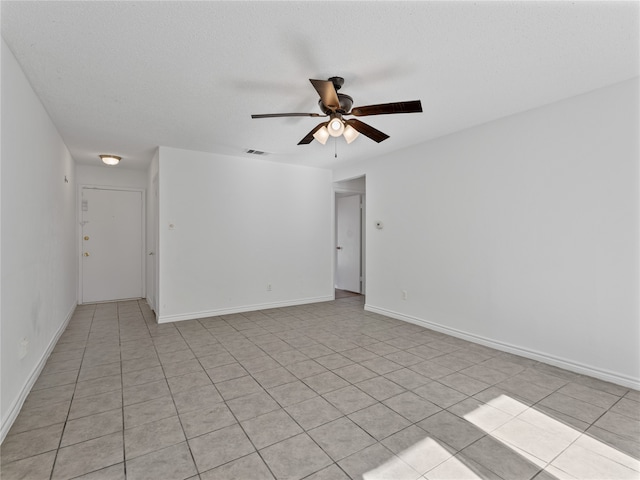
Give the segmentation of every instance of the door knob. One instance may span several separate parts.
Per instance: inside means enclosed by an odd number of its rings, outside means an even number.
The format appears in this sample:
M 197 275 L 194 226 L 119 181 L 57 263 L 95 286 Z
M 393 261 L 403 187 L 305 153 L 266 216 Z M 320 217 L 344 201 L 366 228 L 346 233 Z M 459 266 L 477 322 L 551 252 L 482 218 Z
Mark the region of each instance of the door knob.
M 84 240 L 86 241 L 89 240 L 90 237 L 88 236 L 84 236 Z
M 91 255 L 87 252 L 85 252 L 84 255 L 85 257 L 89 257 Z
M 339 246 L 336 247 L 337 250 L 340 250 L 344 247 Z

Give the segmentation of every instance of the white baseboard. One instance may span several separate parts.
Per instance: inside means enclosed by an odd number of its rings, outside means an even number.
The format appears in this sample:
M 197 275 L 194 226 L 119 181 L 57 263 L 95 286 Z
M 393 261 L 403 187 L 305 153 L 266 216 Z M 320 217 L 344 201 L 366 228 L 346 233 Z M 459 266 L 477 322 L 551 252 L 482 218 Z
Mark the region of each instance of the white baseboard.
M 640 379 L 598 368 L 551 355 L 546 353 L 528 349 L 519 346 L 501 342 L 456 329 L 415 317 L 371 305 L 365 304 L 365 310 L 424 327 L 436 331 L 502 351 L 538 361 L 568 370 L 577 373 L 582 374 L 629 388 L 640 390 Z
M 179 321 L 190 320 L 201 318 L 239 313 L 276 308 L 286 307 L 334 300 L 334 295 L 328 296 L 316 297 L 261 304 L 246 305 L 212 310 L 170 315 L 159 315 L 157 320 L 159 324 Z
M 28 395 L 43 369 L 49 357 L 56 345 L 60 337 L 65 330 L 78 304 L 74 303 L 70 309 L 64 321 L 58 329 L 49 344 L 47 348 L 35 366 L 17 397 L 12 404 L 6 417 L 2 420 L 2 424 L 0 428 L 0 444 L 5 438 L 16 419 Z

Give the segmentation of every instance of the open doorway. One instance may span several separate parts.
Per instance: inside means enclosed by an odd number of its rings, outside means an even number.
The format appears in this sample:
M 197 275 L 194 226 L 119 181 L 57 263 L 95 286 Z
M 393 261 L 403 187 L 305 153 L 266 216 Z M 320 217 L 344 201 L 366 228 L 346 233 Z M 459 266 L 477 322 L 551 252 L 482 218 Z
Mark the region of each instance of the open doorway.
M 334 183 L 335 199 L 335 254 L 334 283 L 336 299 L 364 295 L 366 290 L 365 261 L 365 222 L 366 210 L 365 206 L 366 184 L 365 176 Z

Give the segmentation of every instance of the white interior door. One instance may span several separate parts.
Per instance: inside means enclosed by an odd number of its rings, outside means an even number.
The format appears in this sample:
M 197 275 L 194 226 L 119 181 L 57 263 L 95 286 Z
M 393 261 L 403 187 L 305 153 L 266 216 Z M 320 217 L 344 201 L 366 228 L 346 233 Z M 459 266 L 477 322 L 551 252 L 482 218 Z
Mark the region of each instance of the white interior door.
M 142 297 L 143 293 L 143 213 L 142 192 L 91 188 L 82 188 L 82 303 L 89 303 Z
M 336 198 L 337 238 L 336 247 L 336 288 L 353 292 L 361 293 L 361 284 L 360 280 L 361 270 L 361 195 L 352 195 L 350 196 L 340 196 Z

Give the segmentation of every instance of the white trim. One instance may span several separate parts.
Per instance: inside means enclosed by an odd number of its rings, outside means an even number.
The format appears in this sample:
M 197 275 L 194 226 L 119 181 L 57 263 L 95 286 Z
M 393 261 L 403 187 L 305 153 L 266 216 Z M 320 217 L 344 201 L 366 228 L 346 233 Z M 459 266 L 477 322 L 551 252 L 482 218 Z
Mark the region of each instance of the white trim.
M 542 352 L 527 349 L 516 345 L 500 342 L 422 319 L 371 305 L 365 304 L 364 309 L 368 311 L 417 325 L 495 349 L 538 361 L 574 372 L 603 380 L 640 391 L 640 379 L 576 362 Z
M 253 311 L 293 306 L 334 300 L 334 295 L 327 295 L 329 296 L 316 297 L 287 301 L 239 306 L 199 312 L 191 312 L 182 314 L 166 315 L 160 315 L 157 319 L 158 324 L 197 319 L 202 318 Z
M 337 207 L 335 187 L 332 187 L 331 199 L 330 201 L 331 205 L 330 216 L 331 214 L 330 233 L 331 265 L 331 280 L 332 300 L 335 300 L 335 292 L 337 269 L 337 252 L 336 248 L 337 244 L 337 216 L 336 211 Z
M 77 304 L 73 304 L 65 320 L 58 329 L 49 344 L 46 350 L 32 371 L 16 399 L 15 399 L 2 423 L 0 430 L 0 442 L 3 442 L 5 438 L 20 412 L 23 405 L 28 395 L 43 369 L 49 357 L 56 345 L 60 337 L 65 330 L 75 311 Z
M 358 189 L 339 186 L 335 185 L 335 182 L 334 185 L 334 192 L 337 193 L 358 194 L 364 195 L 366 193 L 362 189 Z M 356 178 L 364 177 L 363 176 L 365 175 L 361 175 L 361 176 Z
M 77 247 L 79 259 L 78 264 L 77 305 L 83 305 L 83 281 L 82 256 L 83 252 L 82 233 L 82 192 L 84 188 L 89 189 L 108 190 L 137 192 L 141 193 L 141 199 L 142 219 L 141 223 L 142 241 L 141 262 L 142 266 L 141 279 L 141 294 L 140 298 L 146 299 L 146 263 L 147 259 L 146 250 L 146 188 L 110 186 L 89 184 L 79 184 L 77 192 L 77 208 L 76 225 L 78 242 Z M 91 303 L 104 303 L 102 302 L 88 302 Z M 118 301 L 119 299 L 111 301 Z
M 145 250 L 145 258 L 149 262 L 146 266 L 145 279 L 151 269 L 151 284 L 147 285 L 145 298 L 152 311 L 157 312 L 159 303 L 158 299 L 159 271 L 159 174 L 157 171 L 151 180 L 147 194 L 151 196 L 150 202 L 146 207 L 146 211 L 151 213 L 145 223 L 149 234 L 152 238 L 146 238 L 154 243 L 151 246 L 147 245 L 147 250 L 151 249 L 152 255 Z M 152 213 L 149 211 L 153 205 Z
M 124 302 L 146 300 L 144 297 L 130 297 L 132 298 L 127 298 L 111 300 L 97 301 L 88 302 L 86 305 L 90 305 L 106 304 Z M 84 305 L 86 304 L 80 304 L 80 303 L 77 305 Z
M 347 178 L 333 181 L 333 188 L 335 193 L 355 193 L 366 194 L 366 173 L 361 173 L 351 177 Z M 353 187 L 346 187 L 341 184 L 365 177 L 365 188 L 361 189 Z

